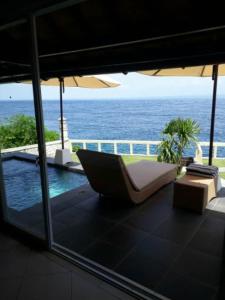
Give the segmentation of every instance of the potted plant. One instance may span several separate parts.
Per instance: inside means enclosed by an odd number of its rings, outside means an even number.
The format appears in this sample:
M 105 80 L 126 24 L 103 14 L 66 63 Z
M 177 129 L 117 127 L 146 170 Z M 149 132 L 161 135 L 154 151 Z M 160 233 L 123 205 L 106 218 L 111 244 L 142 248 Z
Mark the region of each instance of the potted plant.
M 162 137 L 163 135 L 162 141 L 158 147 L 157 150 L 158 155 L 157 159 L 161 162 L 174 163 L 178 165 L 178 174 L 180 174 L 183 165 L 189 164 L 188 163 L 188 158 L 183 157 L 184 152 L 193 142 L 197 142 L 197 136 L 200 132 L 200 128 L 197 122 L 189 118 L 187 119 L 177 118 L 172 120 L 167 124 L 162 132 Z M 189 160 L 193 162 L 193 157 L 190 157 Z

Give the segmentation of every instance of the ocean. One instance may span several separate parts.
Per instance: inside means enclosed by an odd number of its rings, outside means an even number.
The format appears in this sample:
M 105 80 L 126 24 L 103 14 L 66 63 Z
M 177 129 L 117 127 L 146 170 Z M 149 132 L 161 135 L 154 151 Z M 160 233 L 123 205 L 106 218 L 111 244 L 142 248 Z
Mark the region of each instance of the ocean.
M 166 123 L 175 117 L 191 118 L 199 123 L 201 130 L 199 137 L 199 141 L 209 141 L 211 106 L 211 99 L 201 98 L 192 98 L 185 99 L 177 98 L 161 99 L 139 100 L 64 100 L 64 115 L 67 119 L 69 132 L 69 137 L 76 139 L 114 139 L 118 140 L 122 139 L 131 140 L 161 140 L 161 132 Z M 7 100 L 0 102 L 0 122 L 4 122 L 9 117 L 16 114 L 21 114 L 34 115 L 34 110 L 32 101 Z M 58 120 L 59 114 L 59 100 L 49 100 L 43 102 L 45 125 L 48 129 L 59 131 L 59 124 Z M 215 141 L 225 142 L 225 99 L 221 98 L 217 102 L 215 133 Z M 218 148 L 218 156 L 225 156 L 225 149 Z M 191 154 L 193 150 L 187 150 L 187 154 Z M 207 154 L 207 149 L 202 150 Z

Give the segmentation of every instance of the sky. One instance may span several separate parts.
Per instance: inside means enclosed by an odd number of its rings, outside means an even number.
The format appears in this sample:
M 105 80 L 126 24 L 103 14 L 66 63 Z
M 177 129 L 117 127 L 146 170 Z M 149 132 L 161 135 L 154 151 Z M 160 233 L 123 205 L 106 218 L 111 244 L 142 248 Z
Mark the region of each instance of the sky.
M 172 77 L 148 76 L 134 72 L 131 72 L 126 75 L 122 74 L 108 74 L 112 79 L 119 82 L 120 86 L 115 88 L 99 89 L 75 88 L 66 88 L 63 96 L 64 100 L 92 100 L 122 99 L 126 100 L 139 99 L 149 99 L 175 97 L 203 97 L 212 98 L 212 87 L 213 82 L 211 78 L 195 77 Z M 20 84 L 16 83 L 14 84 L 4 84 L 0 85 L 0 100 L 7 100 L 11 97 L 14 100 L 32 100 L 32 86 L 28 84 Z M 59 97 L 59 87 L 42 87 L 42 98 L 45 100 L 57 100 Z M 225 97 L 225 77 L 220 77 L 218 81 L 218 96 Z

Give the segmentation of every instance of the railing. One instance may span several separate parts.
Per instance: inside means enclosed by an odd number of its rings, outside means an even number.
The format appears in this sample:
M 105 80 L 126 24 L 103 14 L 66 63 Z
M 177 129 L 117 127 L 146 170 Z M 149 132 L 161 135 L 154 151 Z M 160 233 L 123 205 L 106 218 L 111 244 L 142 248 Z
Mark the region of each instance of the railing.
M 110 144 L 113 145 L 113 153 L 115 154 L 132 155 L 141 155 L 152 156 L 156 155 L 151 152 L 151 148 L 152 146 L 156 146 L 160 144 L 160 141 L 148 141 L 126 140 L 102 140 L 76 139 L 72 139 L 70 140 L 72 144 L 81 144 L 83 149 L 87 149 L 89 143 L 90 144 L 94 145 L 93 144 L 97 145 L 97 149 L 100 153 L 102 150 L 102 145 L 106 144 Z M 202 152 L 203 154 L 202 147 L 209 147 L 209 142 L 198 142 L 196 145 L 196 149 L 195 156 L 199 155 L 197 156 L 203 157 Z M 217 158 L 218 147 L 223 147 L 225 151 L 225 142 L 214 142 L 213 157 Z M 137 145 L 145 145 L 146 147 L 145 152 L 143 153 L 134 153 L 134 146 Z M 119 145 L 127 145 L 129 146 L 128 151 L 129 149 L 128 153 L 119 153 L 118 148 Z
M 101 152 L 104 145 L 109 144 L 113 146 L 113 154 L 133 155 L 137 155 L 154 156 L 157 154 L 153 153 L 152 147 L 160 144 L 160 141 L 148 141 L 126 140 L 103 140 L 81 139 L 72 139 L 67 141 L 68 145 L 66 146 L 70 147 L 70 143 L 80 145 L 81 143 L 83 149 L 87 149 L 89 144 L 95 144 L 98 151 Z M 24 152 L 36 154 L 38 153 L 38 145 L 28 145 L 14 148 L 6 149 L 2 149 L 0 153 L 19 152 Z M 225 142 L 214 142 L 213 154 L 213 158 L 225 158 Z M 61 141 L 55 141 L 46 143 L 46 148 L 48 156 L 54 157 L 55 150 L 61 148 Z M 198 142 L 196 145 L 195 157 L 206 158 L 203 154 L 202 147 L 209 147 L 209 142 Z M 138 145 L 144 145 L 146 149 L 142 149 L 141 153 L 134 152 L 134 146 Z M 128 145 L 128 151 L 125 153 L 119 151 L 119 145 Z M 218 148 L 224 148 L 224 155 L 218 157 Z
M 154 154 L 151 154 L 151 146 L 156 146 L 160 144 L 160 141 L 150 141 L 124 140 L 92 140 L 76 139 L 72 139 L 70 140 L 72 144 L 81 144 L 83 149 L 87 149 L 87 145 L 89 144 L 93 144 L 97 145 L 97 149 L 100 153 L 102 150 L 102 145 L 106 145 L 109 144 L 113 145 L 113 153 L 116 154 L 130 155 L 134 155 L 134 145 L 145 145 L 146 149 L 145 153 L 135 153 L 135 155 L 144 155 L 149 156 Z M 119 145 L 128 145 L 129 149 L 128 153 L 119 153 L 118 148 Z
M 225 142 L 214 142 L 213 147 L 213 158 L 219 158 L 217 157 L 218 149 L 219 147 L 224 148 L 225 148 Z M 199 145 L 202 150 L 203 145 L 205 147 L 209 147 L 209 142 L 198 142 L 197 144 Z

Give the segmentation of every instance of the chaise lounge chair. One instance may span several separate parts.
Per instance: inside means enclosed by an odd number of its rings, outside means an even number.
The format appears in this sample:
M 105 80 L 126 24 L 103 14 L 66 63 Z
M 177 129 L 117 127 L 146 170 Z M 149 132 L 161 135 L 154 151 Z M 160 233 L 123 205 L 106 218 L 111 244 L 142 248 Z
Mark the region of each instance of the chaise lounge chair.
M 125 166 L 120 155 L 117 155 L 81 149 L 77 151 L 77 155 L 81 163 L 92 188 L 101 195 L 128 200 L 136 204 L 140 203 L 147 199 L 151 195 L 165 185 L 171 182 L 176 178 L 177 170 L 177 166 L 172 164 L 162 163 L 144 160 L 136 163 Z

